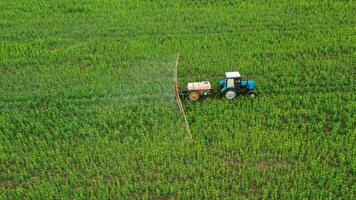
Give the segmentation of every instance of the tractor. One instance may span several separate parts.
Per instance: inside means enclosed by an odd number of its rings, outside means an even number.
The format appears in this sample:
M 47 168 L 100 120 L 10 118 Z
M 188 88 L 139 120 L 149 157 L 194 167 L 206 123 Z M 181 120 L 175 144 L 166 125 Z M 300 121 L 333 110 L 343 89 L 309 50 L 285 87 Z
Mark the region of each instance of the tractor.
M 205 81 L 188 83 L 186 89 L 181 92 L 181 96 L 186 97 L 192 101 L 197 101 L 203 97 L 211 95 L 218 94 L 225 96 L 225 98 L 231 100 L 235 98 L 236 96 L 241 95 L 247 96 L 251 98 L 255 98 L 256 94 L 253 90 L 255 86 L 254 80 L 241 80 L 240 72 L 236 71 L 233 72 L 225 72 L 225 78 L 219 81 L 220 88 L 217 90 L 212 89 L 211 85 L 209 81 Z
M 240 72 L 236 71 L 234 72 L 225 72 L 225 78 L 226 79 L 220 80 L 220 93 L 224 95 L 229 100 L 233 99 L 238 95 L 243 95 L 247 96 L 251 98 L 255 98 L 256 94 L 253 90 L 255 86 L 255 82 L 252 80 L 241 80 Z

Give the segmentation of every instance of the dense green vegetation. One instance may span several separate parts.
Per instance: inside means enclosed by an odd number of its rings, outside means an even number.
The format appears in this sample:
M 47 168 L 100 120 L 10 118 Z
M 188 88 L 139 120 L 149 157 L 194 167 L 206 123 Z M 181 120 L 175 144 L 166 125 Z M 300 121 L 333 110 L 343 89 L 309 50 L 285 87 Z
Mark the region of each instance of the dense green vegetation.
M 51 1 L 18 0 L 0 2 L 0 197 L 6 199 L 28 198 L 33 199 L 60 197 L 64 198 L 181 199 L 253 198 L 274 199 L 353 199 L 355 195 L 356 146 L 356 103 L 355 66 L 356 30 L 354 14 L 356 4 L 352 1 L 297 0 L 247 1 L 170 1 L 70 0 Z M 254 100 L 239 98 L 233 101 L 217 98 L 210 98 L 198 103 L 184 102 L 194 141 L 189 140 L 180 114 L 175 104 L 171 72 L 176 52 L 181 54 L 179 76 L 182 86 L 190 81 L 209 80 L 216 85 L 225 71 L 239 70 L 245 77 L 255 80 L 259 97 Z

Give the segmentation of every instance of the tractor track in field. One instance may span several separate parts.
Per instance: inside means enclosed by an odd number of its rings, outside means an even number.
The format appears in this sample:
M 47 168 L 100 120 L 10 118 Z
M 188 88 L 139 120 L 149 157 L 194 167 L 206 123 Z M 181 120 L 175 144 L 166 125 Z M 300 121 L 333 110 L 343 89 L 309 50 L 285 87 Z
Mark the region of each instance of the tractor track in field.
M 304 86 L 301 84 L 297 84 L 293 85 L 287 85 L 292 87 L 287 89 L 281 90 L 270 90 L 266 89 L 265 92 L 262 91 L 258 93 L 263 93 L 263 95 L 269 96 L 273 96 L 274 94 L 281 95 L 279 94 L 290 95 L 303 95 L 313 93 L 313 94 L 328 93 L 342 92 L 345 93 L 354 93 L 356 92 L 354 88 L 355 87 L 342 85 L 326 86 L 321 86 L 315 85 L 317 86 Z M 294 87 L 297 86 L 299 87 Z
M 52 97 L 43 97 L 24 99 L 10 100 L 12 101 L 4 100 L 0 100 L 0 111 L 6 107 L 22 107 L 27 106 L 33 108 L 37 106 L 54 104 L 57 105 L 62 104 L 67 105 L 73 105 L 71 104 L 77 105 L 96 104 L 100 105 L 104 104 L 121 106 L 128 105 L 134 106 L 135 105 L 140 105 L 147 104 L 145 105 L 155 104 L 168 105 L 175 101 L 171 94 L 162 94 L 158 97 L 153 97 L 149 95 L 138 95 L 126 96 L 114 95 L 100 96 L 72 97 L 68 98 L 58 97 L 50 96 Z
M 179 31 L 171 32 L 155 32 L 157 31 L 146 32 L 143 30 L 135 29 L 133 33 L 129 31 L 121 33 L 115 33 L 115 37 L 116 36 L 127 38 L 127 37 L 134 38 L 142 37 L 159 38 L 175 38 L 197 36 L 199 37 L 209 35 L 215 35 L 219 36 L 224 35 L 239 35 L 253 32 L 292 32 L 309 31 L 316 30 L 326 32 L 335 33 L 335 30 L 348 28 L 352 28 L 352 25 L 356 22 L 351 21 L 336 25 L 329 25 L 321 24 L 317 23 L 302 27 L 294 22 L 290 23 L 281 24 L 257 23 L 249 23 L 242 25 L 242 24 L 230 27 L 222 27 L 226 28 L 222 30 L 216 30 L 222 28 L 217 26 L 214 30 L 211 26 L 179 27 L 180 28 L 184 28 Z M 0 38 L 4 40 L 13 40 L 14 35 L 5 35 Z M 121 30 L 125 30 L 126 26 L 118 27 Z M 172 29 L 177 27 L 166 27 L 166 29 Z M 195 28 L 194 32 L 187 28 Z M 152 22 L 151 25 L 155 25 Z M 158 26 L 158 22 L 156 26 Z M 186 30 L 183 29 L 186 28 Z
M 106 94 L 90 94 L 81 96 L 71 95 L 60 95 L 56 94 L 50 95 L 45 95 L 22 97 L 14 97 L 13 99 L 9 98 L 4 98 L 0 97 L 0 104 L 12 104 L 30 102 L 36 101 L 36 102 L 56 100 L 62 101 L 66 102 L 71 101 L 83 102 L 88 101 L 107 100 L 112 99 L 120 100 L 120 99 L 124 100 L 144 98 L 165 99 L 168 97 L 174 98 L 174 91 L 172 88 L 172 91 L 168 93 L 164 93 L 156 96 L 149 94 L 134 94 L 130 95 L 114 94 L 110 93 Z M 301 95 L 311 93 L 325 93 L 344 92 L 356 93 L 354 85 L 308 85 L 306 86 L 302 84 L 291 84 L 284 86 L 290 88 L 282 90 L 265 88 L 260 92 L 257 90 L 258 93 L 262 93 L 266 96 L 273 96 L 274 94 L 295 95 Z
M 74 105 L 80 105 L 84 106 L 108 104 L 109 105 L 127 106 L 156 104 L 157 103 L 169 105 L 174 103 L 175 100 L 172 91 L 172 93 L 167 93 L 163 95 L 157 96 L 152 96 L 148 94 L 133 95 L 129 96 L 115 95 L 101 95 L 99 96 L 95 95 L 83 96 L 79 97 L 73 96 L 51 96 L 32 98 L 25 98 L 13 100 L 8 100 L 0 99 L 0 110 L 3 111 L 8 110 L 10 111 L 17 108 L 22 110 L 23 106 L 28 108 L 24 110 L 30 110 L 44 105 L 53 104 L 69 104 L 74 103 Z M 351 88 L 345 88 L 343 89 L 322 91 L 317 89 L 305 89 L 301 88 L 296 91 L 292 92 L 289 90 L 268 90 L 260 92 L 258 98 L 265 97 L 270 98 L 274 96 L 276 97 L 285 96 L 317 96 L 329 94 L 332 94 L 336 92 L 341 92 L 345 94 L 355 94 L 355 90 Z M 140 102 L 138 104 L 134 102 Z M 90 103 L 88 105 L 84 103 Z
M 231 27 L 231 29 L 221 30 L 209 30 L 210 27 L 203 26 L 199 27 L 202 31 L 196 31 L 192 32 L 188 30 L 186 31 L 170 32 L 166 33 L 152 32 L 142 32 L 144 31 L 133 33 L 130 32 L 121 34 L 122 37 L 145 37 L 170 38 L 174 38 L 195 36 L 218 35 L 216 36 L 227 35 L 239 35 L 243 33 L 252 31 L 257 32 L 291 32 L 311 30 L 329 31 L 333 33 L 338 29 L 347 28 L 351 28 L 351 21 L 350 24 L 345 24 L 337 26 L 332 27 L 319 24 L 306 26 L 307 27 L 298 27 L 295 25 L 289 24 L 291 25 L 281 24 L 257 24 L 260 26 L 252 25 L 243 25 Z

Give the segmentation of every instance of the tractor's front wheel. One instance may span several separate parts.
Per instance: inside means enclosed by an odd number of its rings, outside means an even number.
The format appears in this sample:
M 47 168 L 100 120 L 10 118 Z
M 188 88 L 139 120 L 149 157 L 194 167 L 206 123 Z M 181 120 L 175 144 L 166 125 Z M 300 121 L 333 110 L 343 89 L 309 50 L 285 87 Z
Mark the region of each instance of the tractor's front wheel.
M 234 99 L 236 96 L 236 92 L 234 90 L 230 90 L 225 93 L 225 97 L 230 100 Z
M 247 96 L 250 98 L 254 98 L 258 95 L 254 92 L 249 92 Z
M 199 92 L 195 91 L 194 91 L 190 92 L 190 94 L 188 96 L 189 100 L 194 101 L 198 101 L 200 99 L 200 95 Z

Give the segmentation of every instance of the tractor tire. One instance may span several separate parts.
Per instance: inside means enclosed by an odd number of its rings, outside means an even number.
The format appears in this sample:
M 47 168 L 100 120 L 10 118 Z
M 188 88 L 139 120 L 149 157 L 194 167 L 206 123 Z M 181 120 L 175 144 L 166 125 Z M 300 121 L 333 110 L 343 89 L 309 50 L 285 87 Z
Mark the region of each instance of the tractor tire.
M 233 90 L 229 90 L 225 92 L 225 95 L 226 99 L 231 100 L 235 98 L 236 96 L 236 92 Z
M 254 92 L 249 92 L 247 95 L 248 97 L 253 99 L 254 98 L 258 95 Z
M 200 99 L 200 95 L 199 92 L 195 91 L 194 91 L 190 92 L 190 94 L 188 96 L 189 100 L 194 101 L 198 101 Z

